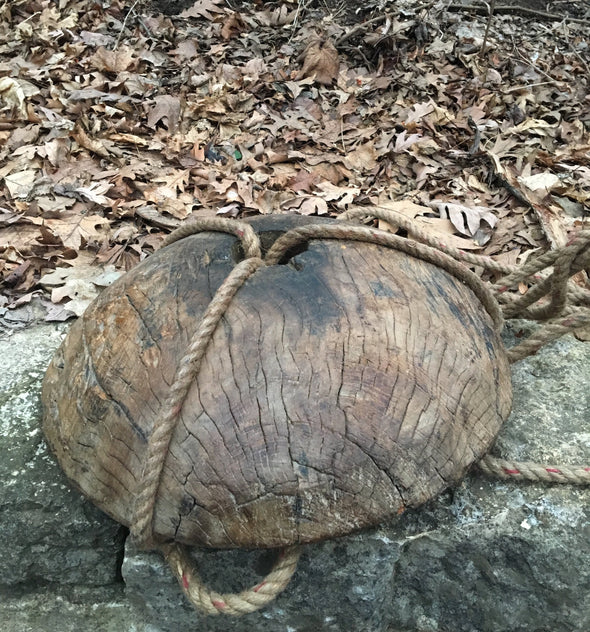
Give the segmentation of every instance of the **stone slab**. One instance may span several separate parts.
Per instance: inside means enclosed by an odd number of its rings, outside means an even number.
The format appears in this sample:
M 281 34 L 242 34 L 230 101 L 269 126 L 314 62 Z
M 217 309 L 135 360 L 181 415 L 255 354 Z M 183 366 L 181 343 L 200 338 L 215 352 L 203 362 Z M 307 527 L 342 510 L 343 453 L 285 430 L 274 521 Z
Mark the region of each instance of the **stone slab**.
M 272 605 L 260 612 L 237 619 L 198 616 L 184 601 L 176 582 L 158 555 L 135 552 L 129 544 L 123 560 L 122 542 L 125 531 L 71 489 L 45 447 L 40 431 L 38 398 L 43 370 L 63 336 L 64 326 L 32 326 L 0 341 L 3 370 L 0 374 L 0 560 L 0 630 L 10 632 L 94 629 L 127 632 L 165 632 L 187 628 L 202 632 L 229 631 L 334 632 L 588 632 L 590 626 L 590 492 L 588 488 L 495 481 L 473 473 L 458 488 L 376 530 L 307 547 L 294 580 Z M 512 368 L 516 403 L 495 448 L 500 456 L 560 463 L 584 463 L 590 456 L 590 345 L 566 337 Z M 197 562 L 207 582 L 221 590 L 237 590 L 258 580 L 268 568 L 269 556 L 261 553 L 197 551 Z M 527 330 L 528 325 L 515 323 L 511 333 Z
M 124 534 L 120 526 L 109 519 L 71 487 L 47 449 L 40 427 L 40 385 L 46 367 L 65 332 L 64 326 L 44 325 L 22 330 L 0 340 L 0 356 L 2 363 L 0 374 L 0 529 L 0 585 L 11 586 L 21 584 L 38 585 L 50 582 L 87 585 L 101 585 L 120 580 L 120 563 Z

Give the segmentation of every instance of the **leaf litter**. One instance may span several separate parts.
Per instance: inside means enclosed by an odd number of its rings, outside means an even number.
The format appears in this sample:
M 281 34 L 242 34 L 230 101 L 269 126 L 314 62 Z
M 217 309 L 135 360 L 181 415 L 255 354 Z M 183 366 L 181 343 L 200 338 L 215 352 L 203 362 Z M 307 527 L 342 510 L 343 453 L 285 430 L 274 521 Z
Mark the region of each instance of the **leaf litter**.
M 103 2 L 22 0 L 0 6 L 0 316 L 42 294 L 49 319 L 79 314 L 99 289 L 157 249 L 168 232 L 184 221 L 203 216 L 239 217 L 275 213 L 336 216 L 353 205 L 382 205 L 406 214 L 449 244 L 516 264 L 537 248 L 566 244 L 572 232 L 587 227 L 590 204 L 590 14 L 550 19 L 525 9 L 493 15 L 484 48 L 487 17 L 477 8 L 442 2 L 369 2 L 359 8 L 343 2 L 228 3 L 221 0 L 197 0 L 177 16 L 163 15 L 148 3 Z

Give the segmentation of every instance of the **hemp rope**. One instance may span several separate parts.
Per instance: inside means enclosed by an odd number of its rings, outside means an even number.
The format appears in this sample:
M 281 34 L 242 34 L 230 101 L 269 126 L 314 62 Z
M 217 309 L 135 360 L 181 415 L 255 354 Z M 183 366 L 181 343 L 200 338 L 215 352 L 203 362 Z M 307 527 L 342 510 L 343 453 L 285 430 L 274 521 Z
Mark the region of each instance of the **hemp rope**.
M 165 246 L 196 233 L 214 231 L 235 235 L 241 242 L 246 257 L 233 268 L 212 298 L 184 356 L 180 361 L 170 393 L 164 405 L 162 418 L 155 426 L 148 440 L 147 455 L 139 485 L 131 528 L 132 534 L 142 548 L 157 548 L 163 553 L 187 597 L 198 610 L 207 614 L 225 613 L 235 616 L 255 611 L 273 600 L 287 585 L 296 568 L 301 552 L 300 546 L 287 547 L 280 554 L 269 574 L 256 586 L 236 594 L 221 594 L 207 588 L 200 579 L 185 547 L 177 543 L 157 543 L 154 533 L 154 512 L 169 446 L 187 395 L 214 332 L 238 290 L 260 267 L 277 264 L 297 245 L 316 239 L 337 239 L 367 242 L 401 251 L 440 267 L 467 285 L 481 302 L 498 328 L 505 318 L 518 316 L 549 320 L 543 328 L 507 352 L 510 361 L 514 362 L 534 353 L 550 340 L 590 323 L 590 310 L 572 304 L 590 305 L 590 292 L 569 283 L 570 276 L 590 266 L 590 231 L 581 231 L 564 248 L 534 257 L 521 267 L 501 264 L 491 258 L 464 252 L 446 245 L 418 227 L 405 217 L 388 209 L 372 207 L 369 213 L 365 208 L 350 209 L 338 219 L 362 221 L 368 215 L 407 230 L 408 238 L 365 226 L 336 224 L 306 226 L 289 230 L 277 239 L 263 260 L 259 239 L 252 227 L 244 222 L 222 218 L 205 219 L 183 225 L 166 238 Z M 574 466 L 551 466 L 525 462 L 511 462 L 486 455 L 477 465 L 484 473 L 500 477 L 534 481 L 590 484 L 590 467 Z M 495 284 L 485 284 L 466 265 L 474 265 L 505 276 Z M 526 280 L 538 282 L 522 297 L 515 298 L 506 294 L 507 290 Z M 549 302 L 533 308 L 529 307 L 548 295 Z M 548 275 L 542 271 L 551 266 L 554 271 Z
M 486 455 L 478 463 L 478 468 L 485 474 L 499 478 L 506 479 L 522 480 L 534 482 L 580 484 L 590 484 L 590 467 L 561 465 L 557 466 L 543 465 L 533 462 L 523 461 L 523 462 L 500 459 Z
M 136 500 L 131 530 L 133 536 L 142 548 L 153 548 L 161 551 L 178 579 L 187 598 L 200 611 L 206 614 L 218 614 L 222 612 L 236 616 L 257 610 L 273 600 L 288 584 L 296 568 L 300 553 L 299 547 L 288 547 L 282 551 L 270 572 L 259 584 L 238 594 L 220 594 L 206 588 L 194 568 L 186 548 L 179 544 L 160 544 L 155 541 L 153 529 L 154 513 L 163 469 L 171 440 L 181 413 L 182 407 L 213 333 L 235 294 L 247 279 L 260 267 L 266 265 L 262 260 L 259 238 L 250 225 L 221 218 L 215 218 L 184 225 L 169 235 L 165 242 L 165 246 L 193 234 L 205 231 L 227 232 L 236 236 L 241 240 L 246 258 L 235 266 L 218 289 L 209 304 L 198 328 L 191 340 L 187 352 L 180 362 L 168 397 L 163 407 L 164 412 L 161 419 L 155 426 L 149 438 L 146 457 L 140 482 L 140 491 Z
M 224 614 L 238 616 L 256 611 L 271 602 L 288 584 L 296 569 L 301 552 L 300 547 L 290 547 L 283 550 L 279 553 L 278 558 L 271 571 L 259 584 L 238 594 L 220 594 L 206 587 L 194 569 L 190 556 L 186 547 L 174 545 L 165 548 L 163 552 L 171 568 L 189 601 L 201 612 L 210 615 Z

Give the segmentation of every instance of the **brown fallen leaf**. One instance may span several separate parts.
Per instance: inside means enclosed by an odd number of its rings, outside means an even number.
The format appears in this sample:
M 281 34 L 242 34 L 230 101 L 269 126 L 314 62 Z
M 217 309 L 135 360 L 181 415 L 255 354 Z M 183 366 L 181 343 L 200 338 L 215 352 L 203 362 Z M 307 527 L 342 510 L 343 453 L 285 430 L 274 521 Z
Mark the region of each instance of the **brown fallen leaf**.
M 81 126 L 77 125 L 75 130 L 72 132 L 72 136 L 80 146 L 104 158 L 109 158 L 109 151 L 106 149 L 102 140 L 95 139 L 91 138 Z
M 134 70 L 137 66 L 138 60 L 134 54 L 134 50 L 128 46 L 121 46 L 114 50 L 108 50 L 101 45 L 94 54 L 87 58 L 88 64 L 98 70 L 110 72 L 121 72 L 129 70 Z
M 328 212 L 327 204 L 324 199 L 313 196 L 299 196 L 288 199 L 282 202 L 281 208 L 286 211 L 295 212 L 302 215 L 326 215 Z
M 108 238 L 108 230 L 100 230 L 100 227 L 105 227 L 110 225 L 109 220 L 104 217 L 97 215 L 83 215 L 75 209 L 68 209 L 61 213 L 59 217 L 47 219 L 35 218 L 34 223 L 44 224 L 51 231 L 53 235 L 60 238 L 64 246 L 70 247 L 76 250 L 93 241 L 100 243 Z
M 416 204 L 408 200 L 398 200 L 396 201 L 384 200 L 378 203 L 378 207 L 390 210 L 414 221 L 418 227 L 430 234 L 431 237 L 438 240 L 448 246 L 468 250 L 476 250 L 482 247 L 472 239 L 465 239 L 455 235 L 455 228 L 449 219 L 432 217 L 428 216 L 433 211 L 429 207 Z M 396 233 L 398 228 L 393 221 L 390 223 L 379 219 L 379 228 L 386 231 Z
M 242 19 L 238 13 L 233 12 L 226 18 L 223 24 L 221 31 L 221 35 L 226 41 L 237 35 L 245 29 L 245 25 Z
M 303 67 L 299 74 L 298 79 L 308 78 L 312 78 L 317 82 L 324 85 L 331 85 L 338 76 L 339 66 L 339 59 L 337 50 L 330 40 L 318 39 L 308 45 L 303 54 Z
M 475 236 L 477 232 L 481 227 L 481 222 L 485 221 L 491 229 L 496 225 L 498 219 L 487 207 L 475 206 L 469 206 L 462 204 L 439 200 L 432 200 L 429 205 L 438 211 L 441 218 L 448 218 L 452 223 L 457 231 L 463 235 L 470 236 Z
M 205 18 L 205 20 L 213 20 L 216 14 L 224 13 L 224 8 L 219 4 L 223 4 L 221 0 L 197 0 L 194 4 L 180 13 L 179 17 L 184 18 L 188 18 L 192 17 L 197 18 Z
M 66 308 L 78 316 L 82 315 L 86 308 L 99 293 L 99 288 L 108 286 L 120 276 L 123 272 L 115 270 L 114 265 L 101 266 L 84 265 L 76 267 L 58 268 L 51 272 L 46 274 L 39 280 L 39 284 L 47 289 L 51 289 L 51 302 L 60 303 L 67 298 Z
M 161 121 L 168 129 L 172 134 L 176 131 L 180 119 L 181 107 L 181 103 L 179 97 L 168 95 L 158 95 L 153 101 L 153 105 L 149 105 L 148 118 L 148 127 L 155 128 L 156 124 Z
M 26 198 L 31 193 L 38 175 L 37 171 L 33 170 L 26 170 L 4 176 L 4 183 L 8 190 L 12 198 Z

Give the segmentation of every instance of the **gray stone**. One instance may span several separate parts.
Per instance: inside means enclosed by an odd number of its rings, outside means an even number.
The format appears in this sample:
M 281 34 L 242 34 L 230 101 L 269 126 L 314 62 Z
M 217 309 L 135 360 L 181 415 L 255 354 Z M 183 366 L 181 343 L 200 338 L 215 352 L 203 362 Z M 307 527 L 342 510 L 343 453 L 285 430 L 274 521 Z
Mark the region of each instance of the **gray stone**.
M 18 331 L 0 341 L 2 368 L 0 375 L 0 538 L 0 585 L 9 586 L 24 583 L 31 585 L 53 582 L 68 584 L 97 585 L 111 583 L 120 578 L 118 566 L 121 555 L 124 535 L 122 528 L 85 500 L 72 488 L 47 450 L 40 427 L 40 385 L 46 366 L 63 336 L 64 326 L 44 325 Z
M 495 481 L 473 472 L 458 488 L 376 530 L 307 547 L 295 577 L 282 595 L 263 611 L 237 619 L 200 616 L 187 605 L 175 580 L 158 554 L 137 553 L 128 545 L 121 569 L 121 529 L 69 487 L 45 447 L 39 428 L 38 394 L 43 371 L 64 330 L 62 326 L 30 327 L 0 342 L 3 370 L 0 376 L 0 566 L 4 572 L 0 584 L 0 626 L 3 632 L 47 632 L 91 629 L 127 632 L 166 632 L 179 629 L 243 631 L 458 632 L 585 632 L 590 631 L 590 493 L 588 488 Z M 589 461 L 590 434 L 587 421 L 590 416 L 590 346 L 568 336 L 513 367 L 514 409 L 494 448 L 499 456 L 556 463 L 583 463 Z M 221 591 L 237 590 L 256 582 L 269 569 L 269 553 L 195 551 L 196 562 L 207 583 Z M 524 323 L 514 323 L 513 334 L 530 327 Z
M 46 587 L 37 590 L 29 587 L 26 592 L 20 591 L 6 594 L 6 590 L 0 591 L 0 629 L 5 632 L 155 632 L 153 628 L 140 619 L 124 595 L 122 584 L 117 587 L 82 588 Z
M 363 630 L 372 631 L 385 630 L 391 609 L 391 579 L 400 546 L 391 540 L 379 529 L 307 547 L 299 563 L 298 570 L 286 590 L 265 609 L 240 618 L 210 617 L 198 614 L 185 600 L 176 581 L 159 555 L 139 553 L 128 547 L 123 565 L 127 594 L 150 621 L 162 632 L 172 632 L 191 625 L 196 629 L 233 632 L 252 630 L 263 632 L 313 632 L 320 631 L 331 632 Z M 270 568 L 273 555 L 263 552 L 196 550 L 193 554 L 200 573 L 207 585 L 220 592 L 237 591 L 257 584 Z

